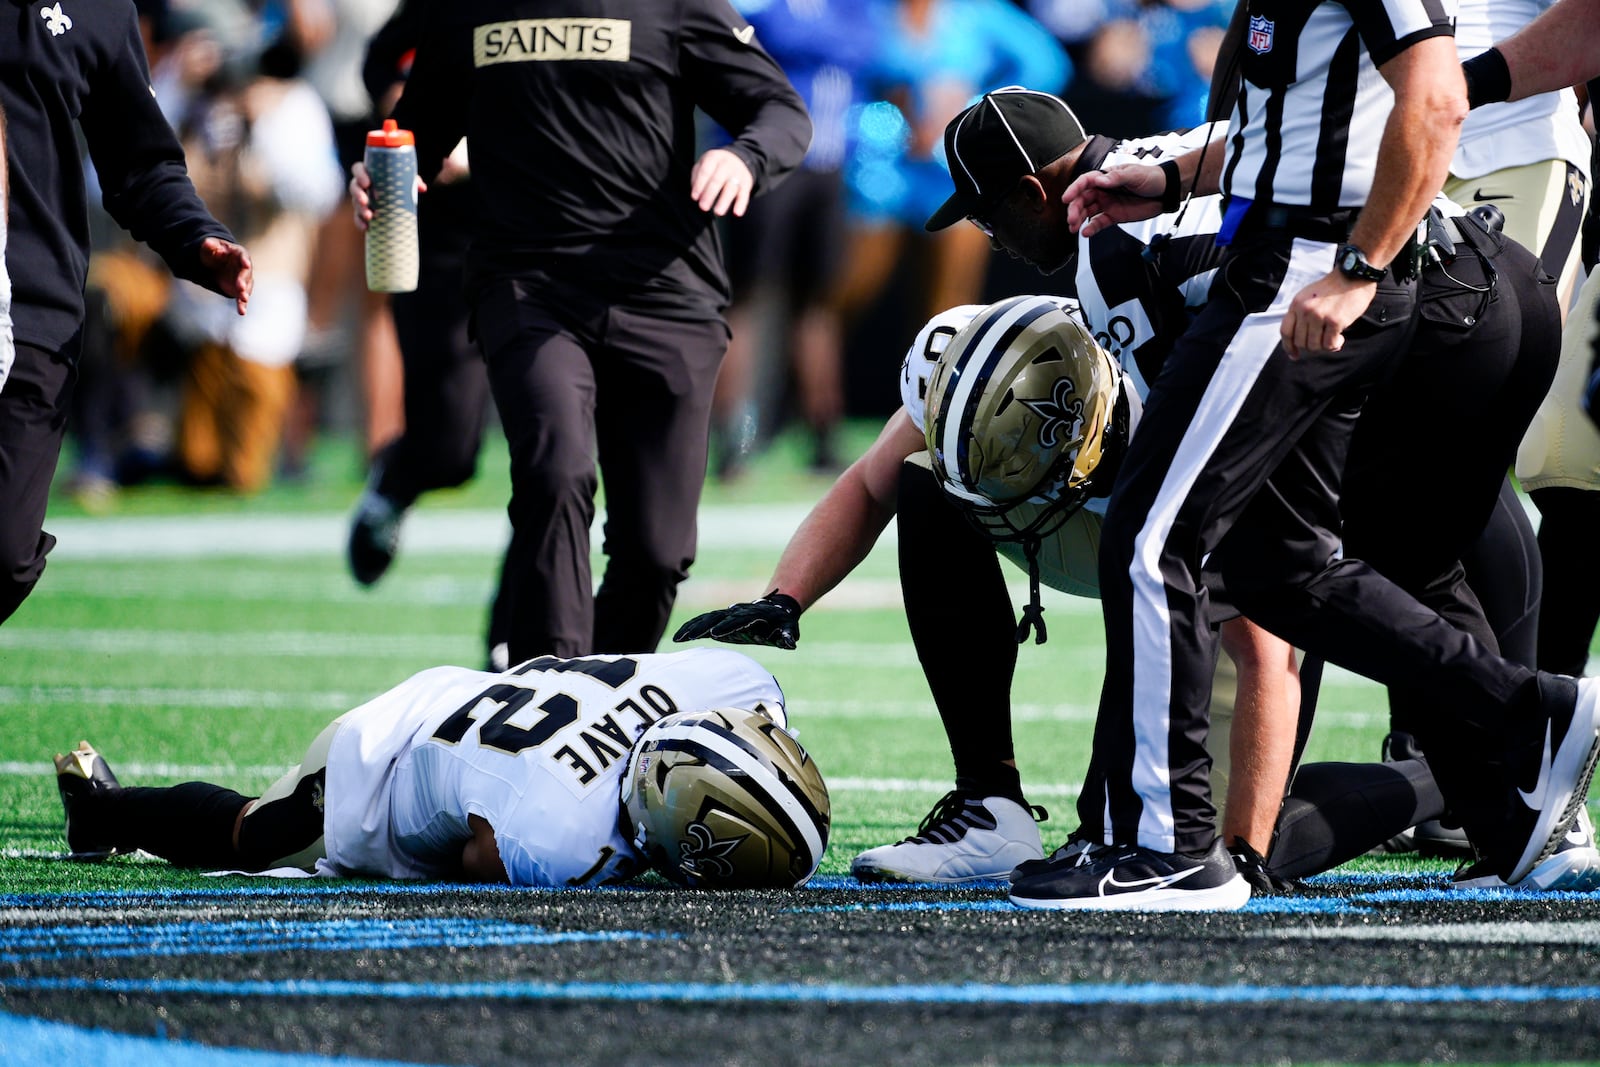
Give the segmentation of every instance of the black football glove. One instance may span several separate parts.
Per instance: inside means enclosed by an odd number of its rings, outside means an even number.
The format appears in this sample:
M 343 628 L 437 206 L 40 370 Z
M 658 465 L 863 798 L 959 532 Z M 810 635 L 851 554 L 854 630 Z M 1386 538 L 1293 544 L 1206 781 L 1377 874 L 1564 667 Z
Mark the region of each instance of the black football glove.
M 673 636 L 676 643 L 706 638 L 734 644 L 758 644 L 793 650 L 798 643 L 801 608 L 795 598 L 775 591 L 757 601 L 734 604 L 729 607 L 701 614 L 682 625 Z

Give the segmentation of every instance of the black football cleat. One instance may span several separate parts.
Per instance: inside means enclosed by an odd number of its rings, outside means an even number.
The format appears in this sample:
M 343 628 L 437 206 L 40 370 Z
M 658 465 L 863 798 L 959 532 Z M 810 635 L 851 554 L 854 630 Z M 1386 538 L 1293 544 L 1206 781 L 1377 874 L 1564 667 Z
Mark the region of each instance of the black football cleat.
M 371 586 L 383 576 L 392 564 L 398 549 L 400 531 L 405 511 L 383 496 L 370 489 L 363 493 L 352 518 L 347 547 L 347 558 L 352 575 L 361 586 Z
M 70 753 L 55 755 L 54 759 L 58 788 L 65 814 L 65 833 L 72 860 L 102 860 L 118 850 L 107 840 L 94 816 L 94 810 L 102 799 L 121 789 L 118 781 L 102 756 L 85 739 Z

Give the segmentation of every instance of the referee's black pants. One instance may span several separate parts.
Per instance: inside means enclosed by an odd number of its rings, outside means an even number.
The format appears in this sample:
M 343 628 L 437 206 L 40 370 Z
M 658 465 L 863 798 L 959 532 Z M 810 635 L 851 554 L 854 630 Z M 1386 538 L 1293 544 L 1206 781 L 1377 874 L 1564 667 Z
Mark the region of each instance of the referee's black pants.
M 705 475 L 711 392 L 730 334 L 719 315 L 677 320 L 656 312 L 604 303 L 582 289 L 549 281 L 502 280 L 483 287 L 474 300 L 475 334 L 487 360 L 491 390 L 510 446 L 512 497 L 508 510 L 513 531 L 503 565 L 495 625 L 505 636 L 511 663 L 546 654 L 569 657 L 591 653 L 637 653 L 653 651 L 664 632 L 675 598 L 695 555 L 697 510 Z M 591 584 L 590 533 L 600 477 L 605 484 L 604 575 L 598 591 Z
M 1574 700 L 1573 684 L 1503 661 L 1359 560 L 1338 557 L 1339 487 L 1354 427 L 1365 396 L 1407 348 L 1414 325 L 1415 285 L 1385 280 L 1365 314 L 1347 329 L 1341 352 L 1289 360 L 1280 344 L 1279 326 L 1294 294 L 1332 269 L 1335 245 L 1273 232 L 1236 244 L 1219 270 L 1206 307 L 1169 356 L 1154 384 L 1111 499 L 1102 534 L 1100 573 L 1108 658 L 1090 769 L 1078 804 L 1081 824 L 1090 835 L 1165 852 L 1205 850 L 1215 837 L 1205 741 L 1216 640 L 1200 570 L 1229 531 L 1250 541 L 1253 551 L 1228 553 L 1241 563 L 1223 576 L 1231 597 L 1246 616 L 1311 652 L 1387 685 L 1424 684 L 1438 695 L 1428 733 L 1453 729 L 1491 747 L 1503 744 L 1508 723 L 1536 719 L 1541 700 Z M 1435 768 L 1447 799 L 1470 782 L 1483 788 L 1478 768 Z M 1468 824 L 1475 840 L 1492 849 L 1504 828 Z
M 1463 241 L 1453 262 L 1428 268 L 1419 283 L 1418 325 L 1408 350 L 1368 397 L 1353 436 L 1340 494 L 1344 554 L 1362 560 L 1494 653 L 1526 667 L 1535 668 L 1541 567 L 1532 527 L 1506 476 L 1522 436 L 1550 385 L 1558 363 L 1561 326 L 1554 281 L 1533 253 L 1499 234 L 1489 234 L 1462 222 Z M 1426 735 L 1439 695 L 1427 685 L 1390 686 L 1391 729 Z M 1444 769 L 1486 763 L 1498 753 L 1469 732 L 1449 730 L 1431 741 Z M 1315 705 L 1320 662 L 1309 656 L 1302 670 L 1302 718 L 1299 745 L 1303 746 Z M 1236 529 L 1212 556 L 1212 565 L 1236 572 L 1232 554 L 1257 552 L 1247 529 Z M 1470 790 L 1472 803 L 1497 804 L 1491 774 Z

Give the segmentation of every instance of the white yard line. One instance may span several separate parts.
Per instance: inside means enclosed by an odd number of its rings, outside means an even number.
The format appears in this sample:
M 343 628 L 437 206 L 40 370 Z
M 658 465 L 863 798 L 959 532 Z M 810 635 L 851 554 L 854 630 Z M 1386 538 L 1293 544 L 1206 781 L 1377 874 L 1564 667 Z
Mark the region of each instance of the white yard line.
M 292 765 L 181 764 L 168 762 L 118 762 L 115 768 L 119 777 L 132 781 L 153 778 L 170 778 L 221 781 L 244 779 L 274 779 L 285 773 Z M 921 793 L 939 795 L 951 789 L 951 782 L 943 779 L 923 779 L 838 777 L 829 779 L 827 783 L 831 792 L 858 792 L 888 794 Z M 51 765 L 47 758 L 35 761 L 0 761 L 0 777 L 44 777 L 50 773 Z M 1076 785 L 1029 784 L 1029 796 L 1075 799 L 1080 789 Z
M 1274 940 L 1292 940 L 1299 939 L 1323 941 L 1351 940 L 1483 944 L 1551 944 L 1591 946 L 1600 941 L 1600 923 L 1592 920 L 1574 921 L 1532 921 L 1429 924 L 1310 926 L 1281 928 L 1250 932 L 1246 936 Z
M 311 514 L 72 517 L 48 519 L 46 526 L 58 539 L 52 559 L 190 559 L 228 557 L 275 557 L 317 555 L 343 557 L 348 529 L 347 514 Z M 503 510 L 446 510 L 421 508 L 407 517 L 402 532 L 401 553 L 424 555 L 471 553 L 499 554 L 509 537 L 509 524 Z M 702 549 L 780 549 L 811 507 L 807 503 L 767 505 L 710 505 L 700 509 L 699 542 Z M 598 549 L 603 513 L 597 518 L 590 537 Z M 884 535 L 893 541 L 893 525 Z

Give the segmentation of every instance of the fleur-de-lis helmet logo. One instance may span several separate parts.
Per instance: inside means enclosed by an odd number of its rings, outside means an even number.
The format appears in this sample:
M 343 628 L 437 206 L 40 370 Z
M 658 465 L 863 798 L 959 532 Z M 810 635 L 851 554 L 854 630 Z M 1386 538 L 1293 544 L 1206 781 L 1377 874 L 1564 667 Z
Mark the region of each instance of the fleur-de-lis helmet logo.
M 747 835 L 723 840 L 716 839 L 711 829 L 702 822 L 695 821 L 685 827 L 688 838 L 679 842 L 679 864 L 684 873 L 689 876 L 726 881 L 734 876 L 734 868 L 728 858 L 737 848 Z
M 1077 391 L 1075 382 L 1068 376 L 1056 379 L 1049 398 L 1038 400 L 1022 399 L 1021 403 L 1040 418 L 1039 443 L 1043 449 L 1053 449 L 1063 441 L 1070 442 L 1079 436 L 1084 417 L 1084 398 L 1072 395 Z
M 52 36 L 59 36 L 72 27 L 73 23 L 72 19 L 63 12 L 60 0 L 52 7 L 45 7 L 40 10 L 41 17 L 45 20 L 48 30 Z

